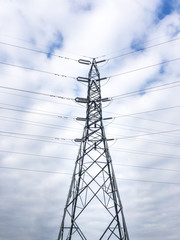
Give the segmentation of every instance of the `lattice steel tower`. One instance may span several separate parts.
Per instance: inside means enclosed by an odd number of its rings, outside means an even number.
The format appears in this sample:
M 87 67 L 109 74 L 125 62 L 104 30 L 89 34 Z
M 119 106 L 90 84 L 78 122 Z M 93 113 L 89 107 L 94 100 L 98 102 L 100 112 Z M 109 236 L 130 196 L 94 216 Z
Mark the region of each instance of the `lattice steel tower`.
M 85 124 L 82 139 L 76 139 L 77 142 L 80 142 L 80 147 L 75 166 L 69 191 L 62 221 L 58 237 L 58 240 L 118 240 L 129 240 L 129 238 L 125 221 L 121 202 L 110 155 L 107 142 L 110 139 L 106 139 L 103 123 L 102 112 L 102 102 L 107 101 L 107 98 L 101 99 L 101 88 L 100 84 L 101 80 L 97 65 L 95 58 L 92 62 L 89 73 L 88 78 L 79 77 L 78 80 L 88 83 L 88 89 L 87 98 L 76 98 L 77 102 L 85 103 L 87 105 L 86 114 L 86 118 L 78 118 L 76 120 L 85 121 Z M 81 63 L 87 63 L 86 61 L 80 60 Z

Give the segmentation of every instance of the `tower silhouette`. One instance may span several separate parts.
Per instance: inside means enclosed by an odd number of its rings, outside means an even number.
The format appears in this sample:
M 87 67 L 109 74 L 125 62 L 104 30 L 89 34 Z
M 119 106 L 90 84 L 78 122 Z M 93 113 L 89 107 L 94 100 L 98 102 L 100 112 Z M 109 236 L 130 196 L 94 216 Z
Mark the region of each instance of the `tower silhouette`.
M 102 113 L 102 102 L 108 101 L 108 98 L 101 98 L 101 80 L 106 78 L 100 78 L 96 60 L 94 58 L 89 71 L 88 78 L 78 77 L 78 80 L 88 83 L 88 89 L 87 98 L 76 98 L 76 101 L 82 103 L 86 104 L 86 118 L 76 118 L 80 121 L 85 121 L 82 139 L 75 139 L 76 142 L 80 142 L 80 146 L 76 162 L 66 203 L 58 237 L 58 240 L 118 240 L 129 240 L 129 238 L 122 207 L 115 176 L 107 142 L 111 140 L 106 138 L 103 124 L 103 120 Z M 84 60 L 80 60 L 81 63 L 89 63 Z

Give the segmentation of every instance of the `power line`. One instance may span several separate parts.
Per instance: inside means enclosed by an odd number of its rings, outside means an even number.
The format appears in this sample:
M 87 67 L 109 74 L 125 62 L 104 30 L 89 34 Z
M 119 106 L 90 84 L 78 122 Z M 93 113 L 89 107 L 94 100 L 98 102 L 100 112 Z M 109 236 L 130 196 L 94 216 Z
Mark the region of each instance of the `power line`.
M 37 98 L 28 96 L 27 95 L 23 95 L 7 92 L 5 92 L 1 91 L 1 93 L 14 96 L 24 98 L 35 100 L 43 102 L 46 102 L 61 105 L 59 104 L 64 105 L 65 105 L 73 107 L 80 107 L 78 106 L 85 107 L 78 104 L 74 105 L 69 103 L 65 103 L 61 101 L 60 102 L 48 100 L 46 99 Z M 76 103 L 75 100 L 74 103 Z
M 118 140 L 131 138 L 135 138 L 143 136 L 155 135 L 163 133 L 175 132 L 180 131 L 180 129 L 175 129 L 173 130 L 169 130 L 157 132 L 148 133 L 136 135 L 129 136 L 125 136 L 117 138 L 115 139 Z
M 62 159 L 66 160 L 75 161 L 75 159 L 71 158 L 59 157 L 46 155 L 34 154 L 30 153 L 16 152 L 12 151 L 0 150 L 0 152 L 8 153 L 12 153 L 18 155 L 28 156 L 35 157 L 39 157 L 55 159 L 62 160 Z M 126 167 L 140 168 L 154 170 L 166 171 L 175 172 L 180 172 L 180 170 L 176 169 L 159 168 L 152 167 L 146 166 L 133 165 L 129 164 L 124 164 L 114 163 L 114 165 L 116 165 Z
M 73 142 L 75 140 L 73 139 L 61 138 L 57 137 L 41 136 L 40 135 L 26 134 L 16 133 L 14 132 L 0 131 L 0 134 L 4 136 L 11 137 L 13 137 L 23 139 L 39 141 L 46 142 L 57 143 L 61 143 L 58 141 L 69 141 Z M 116 148 L 113 147 L 112 149 L 115 151 L 117 150 L 122 152 L 124 151 L 130 153 L 150 155 L 155 156 L 168 157 L 170 156 L 168 155 L 167 155 L 159 153 L 148 152 L 138 151 L 132 149 Z M 173 158 L 180 158 L 179 156 L 172 155 L 169 157 Z M 130 138 L 128 137 L 123 137 L 125 138 L 121 138 L 121 139 Z M 138 136 L 133 136 L 133 137 L 137 137 Z M 36 137 L 37 138 L 32 138 L 32 137 Z M 36 139 L 39 138 L 41 139 Z M 74 144 L 69 144 L 72 145 Z M 132 138 L 132 136 L 130 137 Z
M 149 119 L 140 117 L 130 116 L 130 117 L 142 120 L 147 121 L 155 122 L 158 123 L 170 125 L 175 126 L 180 126 L 180 124 L 173 123 L 169 122 L 161 121 L 153 119 Z
M 68 60 L 70 60 L 78 62 L 78 60 L 76 59 L 63 56 L 54 54 L 50 52 L 46 52 L 41 50 L 29 48 L 22 46 L 12 44 L 0 41 L 0 44 L 8 46 L 17 48 L 25 50 L 32 51 L 37 53 L 46 54 L 44 55 L 49 55 L 63 59 Z
M 156 135 L 164 133 L 175 132 L 176 132 L 180 131 L 180 129 L 174 129 L 172 130 L 168 130 L 155 132 L 147 133 L 136 135 L 124 136 L 116 138 L 112 138 L 111 140 L 120 140 L 129 139 L 136 138 L 144 136 Z
M 180 183 L 166 182 L 156 181 L 144 180 L 136 179 L 122 178 L 117 177 L 117 179 L 125 181 L 141 182 L 146 183 L 150 183 L 165 184 L 180 185 Z
M 136 139 L 138 138 L 128 138 L 127 140 L 137 141 L 146 142 L 153 144 L 159 144 L 171 146 L 175 147 L 179 147 L 180 145 L 180 144 L 173 143 L 171 142 L 156 140 L 152 139 L 154 140 L 150 140 L 145 138 Z M 132 129 L 127 131 L 133 131 L 138 132 L 140 131 L 144 133 L 144 130 L 141 129 L 143 129 L 147 130 L 151 132 L 153 131 L 157 131 L 157 130 L 145 128 L 137 128 L 142 130 L 138 130 Z M 179 135 L 171 135 L 162 133 L 158 135 L 160 135 L 173 137 L 179 137 Z M 110 135 L 112 138 L 117 136 L 121 136 L 122 135 L 114 134 L 110 134 Z M 115 128 L 115 129 L 119 129 L 119 128 Z M 121 128 L 121 129 L 125 129 L 123 128 Z M 117 124 L 120 125 L 122 124 Z
M 58 77 L 68 78 L 75 79 L 77 78 L 71 76 L 59 74 L 60 73 L 55 73 L 43 70 L 36 69 L 29 67 L 22 66 L 9 63 L 1 62 L 0 63 L 0 64 L 5 65 L 12 67 L 20 68 L 24 69 L 38 72 L 47 74 L 54 75 Z
M 40 170 L 32 169 L 20 168 L 12 167 L 8 167 L 0 166 L 1 169 L 3 169 L 15 170 L 26 171 L 31 172 L 44 173 L 56 174 L 67 175 L 73 175 L 71 173 L 67 173 L 52 171 Z
M 65 119 L 71 119 L 76 120 L 76 118 L 68 116 L 62 115 L 58 115 L 51 113 L 45 112 L 44 110 L 44 112 L 39 110 L 31 111 L 19 109 L 11 108 L 4 107 L 0 107 L 0 109 L 2 109 L 10 111 L 14 111 L 27 113 L 41 115 L 45 116 L 54 117 Z M 20 107 L 18 108 L 22 108 L 24 107 Z M 2 104 L 1 102 L 0 104 Z M 6 105 L 5 103 L 4 105 Z
M 35 110 L 35 112 L 33 111 L 24 110 L 4 107 L 0 107 L 2 109 L 10 111 L 26 112 L 26 113 L 42 115 L 46 116 L 62 118 L 63 119 L 69 119 L 76 120 L 76 117 L 67 116 L 63 115 L 57 115 L 54 113 L 45 111 Z M 134 115 L 146 113 L 150 112 L 159 111 L 163 110 L 176 108 L 180 107 L 180 106 L 173 106 L 165 108 L 151 110 L 147 111 L 134 113 L 130 114 L 123 115 L 116 117 L 113 118 L 116 119 L 114 118 L 125 117 L 130 117 L 137 118 L 142 120 L 151 121 L 155 121 L 155 122 L 167 124 L 175 126 L 179 126 L 179 124 L 172 123 L 166 122 L 150 119 L 146 119 L 138 117 L 132 116 Z M 21 107 L 13 105 L 0 103 L 1 104 L 3 105 L 21 108 L 24 108 L 22 107 Z M 114 125 L 118 125 L 120 124 L 111 123 Z M 30 121 L 33 123 L 38 123 L 40 122 L 34 122 Z M 20 119 L 15 119 L 18 120 L 20 121 Z M 40 123 L 42 124 L 44 124 L 45 123 Z M 25 109 L 27 109 L 26 107 Z
M 144 48 L 138 49 L 134 51 L 129 51 L 131 52 L 126 53 L 113 57 L 106 59 L 107 61 L 122 57 L 133 54 L 139 52 L 141 52 L 148 49 L 156 47 L 162 45 L 172 42 L 179 40 L 180 40 L 180 38 L 173 38 L 175 39 L 171 39 L 167 41 L 156 44 L 149 46 L 148 46 Z M 105 57 L 104 55 L 103 57 Z
M 24 171 L 32 172 L 41 173 L 58 174 L 63 175 L 72 175 L 71 173 L 67 173 L 66 171 L 66 173 L 54 171 L 39 170 L 33 169 L 22 168 L 12 167 L 0 166 L 1 169 L 15 170 Z M 133 179 L 121 178 L 117 177 L 117 179 L 121 180 L 130 181 L 145 182 L 150 183 L 167 184 L 176 185 L 180 185 L 180 183 L 170 182 L 153 181 L 147 180 Z
M 65 130 L 69 129 L 68 130 L 70 129 L 70 131 L 74 131 L 79 132 L 80 130 L 81 129 L 71 127 L 67 127 L 60 125 L 53 124 L 49 124 L 37 121 L 22 120 L 22 119 L 15 118 L 3 116 L 0 116 L 0 118 L 4 119 L 6 121 L 18 122 L 29 125 L 32 125 L 44 127 L 58 129 L 67 129 Z
M 167 107 L 156 109 L 150 110 L 139 112 L 127 114 L 122 115 L 124 114 L 118 115 L 120 116 L 113 117 L 114 119 L 122 117 L 126 117 L 142 114 L 154 112 L 167 110 L 172 109 L 178 108 L 180 107 L 179 105 L 177 106 L 173 106 Z M 8 104 L 0 103 L 0 104 L 5 105 L 16 107 L 18 107 L 20 106 L 17 106 Z M 115 114 L 111 112 L 109 112 L 112 114 Z M 68 117 L 70 116 L 66 116 L 64 117 Z M 24 108 L 22 107 L 20 107 L 20 108 Z M 45 112 L 48 113 L 50 112 Z
M 171 109 L 179 108 L 180 107 L 179 105 L 177 106 L 173 106 L 167 107 L 156 109 L 150 110 L 139 112 L 127 114 L 122 114 L 118 116 L 112 117 L 112 119 L 127 117 L 135 118 L 147 121 L 149 121 L 161 123 L 175 126 L 180 126 L 179 124 L 167 122 L 155 120 L 153 119 L 148 119 L 140 117 L 137 117 L 133 115 L 137 115 L 141 114 L 154 112 L 166 110 Z M 106 111 L 106 113 L 115 114 L 117 115 L 119 113 L 117 113 Z M 122 124 L 118 124 L 112 123 L 112 125 L 120 125 Z
M 180 157 L 180 156 L 177 155 L 165 154 L 160 153 L 156 152 L 157 153 L 148 151 L 143 151 L 132 149 L 120 148 L 112 147 L 112 151 L 124 152 L 126 153 L 135 154 L 148 156 L 153 157 L 151 156 L 155 157 L 170 158 L 171 160 L 174 159 L 178 159 L 179 161 Z
M 1 136 L 10 137 L 16 138 L 17 139 L 21 139 L 30 140 L 49 143 L 63 144 L 67 145 L 76 146 L 72 143 L 65 142 L 67 143 L 64 142 L 60 142 L 57 138 L 57 141 L 54 137 L 54 142 L 52 138 L 52 140 L 47 140 L 35 138 L 29 137 L 18 136 L 7 134 L 0 133 Z M 70 138 L 69 140 L 65 139 L 63 140 L 62 138 L 62 141 L 73 141 L 73 139 L 71 140 Z
M 174 130 L 159 131 L 157 132 L 145 133 L 137 135 L 125 136 L 120 137 L 113 139 L 115 140 L 130 139 L 144 136 L 157 135 L 158 134 L 167 133 L 180 131 L 180 129 L 172 129 Z M 43 113 L 42 113 L 43 115 L 45 114 Z M 1 133 L 3 132 L 1 131 L 0 131 Z
M 174 169 L 159 168 L 152 167 L 146 166 L 140 166 L 128 164 L 115 164 L 113 165 L 118 165 L 126 167 L 139 168 L 147 169 L 152 170 L 165 171 L 176 172 L 180 172 L 180 170 Z
M 135 96 L 141 94 L 145 93 L 144 92 L 148 93 L 151 92 L 149 93 L 156 91 L 160 91 L 166 89 L 180 86 L 180 85 L 165 87 L 167 88 L 163 88 L 162 87 L 174 84 L 180 83 L 180 81 L 175 81 L 173 82 L 167 83 L 152 87 L 149 87 L 145 89 L 139 90 L 137 90 L 129 92 L 115 96 L 114 96 L 109 99 L 113 100 L 117 99 L 130 97 Z M 162 88 L 163 89 L 156 89 L 158 88 Z
M 73 117 L 66 116 L 60 115 L 55 115 L 54 113 L 50 113 L 45 111 L 44 113 L 44 111 L 38 112 L 23 110 L 8 108 L 0 107 L 2 109 L 16 111 L 24 112 L 34 114 L 49 116 L 54 117 L 62 118 L 67 119 L 71 119 L 75 120 L 77 118 Z M 158 134 L 167 133 L 171 132 L 178 131 L 177 128 L 176 130 L 162 131 L 150 133 L 147 133 L 135 136 L 127 136 L 119 138 L 116 139 L 132 138 L 142 136 Z M 122 116 L 127 117 L 137 114 L 145 113 L 144 112 L 140 112 L 138 113 L 134 113 L 126 115 L 121 116 L 124 117 Z M 155 111 L 169 109 L 167 108 L 161 108 L 163 109 L 149 110 L 151 111 Z M 179 126 L 178 124 L 167 123 L 166 121 L 166 124 L 176 125 Z M 171 108 L 175 108 L 180 106 L 171 106 L 173 107 L 168 107 Z M 158 121 L 156 120 L 151 120 L 147 119 L 145 120 L 154 121 Z M 18 106 L 12 105 L 10 105 L 11 106 L 16 107 Z M 5 104 L 3 105 L 7 105 L 10 106 L 8 105 L 10 104 Z M 23 108 L 22 106 L 21 108 Z M 140 119 L 142 119 L 141 117 Z
M 7 153 L 11 153 L 19 155 L 23 155 L 27 156 L 38 157 L 49 158 L 58 159 L 73 160 L 75 159 L 73 159 L 62 157 L 52 156 L 46 155 L 34 154 L 30 153 L 18 152 L 3 150 L 0 150 L 0 152 Z
M 75 139 L 63 138 L 55 137 L 45 136 L 39 135 L 29 134 L 21 133 L 6 131 L 0 131 L 1 134 L 3 134 L 15 135 L 19 136 L 32 137 L 43 138 L 51 140 L 62 141 L 72 141 Z
M 142 120 L 147 121 L 155 122 L 158 123 L 170 125 L 175 126 L 180 126 L 180 124 L 173 123 L 162 121 L 157 120 L 153 119 L 149 119 L 135 116 L 127 116 L 129 117 Z M 118 125 L 120 124 L 116 124 L 114 125 Z M 112 124 L 114 124 L 113 122 Z
M 139 139 L 135 138 L 127 138 L 127 140 L 136 141 L 144 142 L 152 144 L 157 144 L 171 146 L 176 147 L 180 147 L 180 144 L 172 143 L 173 142 L 168 142 L 157 140 L 151 140 L 143 138 Z M 122 136 L 120 135 L 114 134 L 109 136 L 113 137 L 114 135 L 114 137 L 118 136 Z
M 131 127 L 122 127 L 121 129 L 125 129 L 123 130 L 138 132 L 138 133 L 140 132 L 144 133 L 145 131 L 142 129 L 149 130 L 147 131 L 152 132 L 157 131 L 157 129 L 155 130 L 156 129 L 142 128 L 138 128 L 138 126 L 137 129 L 141 129 L 139 130 L 134 129 Z M 174 135 L 170 134 L 162 134 L 164 133 L 160 134 L 161 135 L 169 137 L 169 136 L 172 137 L 179 137 L 179 134 L 176 135 L 172 134 Z M 137 139 L 135 140 L 142 141 L 151 142 L 151 140 L 142 138 L 141 139 Z M 112 137 L 115 136 L 121 136 L 118 134 L 110 134 L 112 133 L 108 134 L 109 135 Z M 118 127 L 111 127 L 114 129 L 119 129 Z M 169 142 L 161 142 L 163 143 L 172 144 Z M 162 141 L 158 141 L 156 140 L 155 142 L 160 142 Z M 107 130 L 107 132 L 110 132 L 110 130 Z M 117 124 L 118 125 L 122 126 L 121 125 L 121 124 Z M 178 143 L 177 146 L 179 146 Z M 115 125 L 116 125 L 116 124 L 112 124 Z M 135 128 L 136 128 L 136 127 L 133 127 Z M 129 140 L 131 140 L 130 138 Z M 133 138 L 132 140 L 134 140 Z M 152 141 L 154 142 L 154 140 Z
M 22 43 L 22 41 L 27 43 L 30 44 L 28 43 L 32 44 L 32 42 L 30 41 L 28 41 L 24 39 L 11 36 L 2 34 L 0 34 L 0 35 L 4 37 L 5 36 L 7 38 L 14 39 L 19 41 L 19 39 Z M 77 54 L 64 51 L 62 51 L 66 54 L 69 54 L 74 55 L 79 57 L 83 57 L 91 59 L 93 59 L 93 58 L 88 56 L 82 55 Z M 42 44 L 38 44 L 38 46 L 44 47 L 47 48 L 48 46 L 43 44 L 42 46 Z M 53 55 L 50 53 L 49 53 L 49 54 Z M 72 57 L 71 60 L 73 60 Z M 74 59 L 75 61 L 77 60 L 75 59 Z M 66 56 L 61 56 L 64 57 Z M 34 50 L 36 50 L 35 48 Z
M 144 132 L 144 130 L 151 131 L 149 132 L 156 131 L 157 131 L 157 129 L 147 128 L 142 127 L 132 126 L 124 124 L 112 123 L 112 125 L 125 126 L 131 129 L 132 131 L 136 131 L 137 132 L 138 131 L 138 133 L 140 129 L 141 132 Z M 118 129 L 120 128 L 117 127 L 112 127 Z M 176 126 L 180 126 L 180 125 L 177 124 Z M 173 135 L 169 135 L 168 133 L 168 136 L 172 136 Z M 137 129 L 139 130 L 135 130 L 136 128 Z M 172 125 L 174 125 L 173 122 Z M 165 122 L 160 122 L 163 123 Z M 135 129 L 133 129 L 134 127 Z M 174 134 L 173 136 L 174 137 Z
M 154 64 L 150 65 L 135 69 L 124 72 L 109 76 L 108 78 L 112 78 L 118 76 L 127 74 L 139 71 L 150 68 L 158 66 L 164 64 L 177 61 L 180 60 L 180 58 L 177 58 L 169 60 Z
M 0 88 L 11 90 L 16 91 L 23 92 L 31 94 L 46 96 L 50 97 L 55 98 L 66 100 L 70 100 L 75 101 L 75 99 L 73 98 L 65 97 L 58 95 L 46 93 L 39 92 L 33 91 L 22 89 L 9 87 L 0 85 Z
M 2 105 L 13 107 L 24 109 L 29 109 L 27 108 L 15 105 L 3 103 L 0 103 Z M 45 113 L 50 114 L 57 114 L 55 112 L 45 111 L 37 109 L 32 109 L 35 110 L 37 112 Z M 59 115 L 62 117 L 69 118 L 73 119 L 71 118 L 75 119 L 75 117 L 63 115 Z
M 127 50 L 131 49 L 131 47 L 125 47 L 127 48 L 123 48 L 116 51 L 110 52 L 112 53 L 107 53 L 103 55 L 97 57 L 97 59 L 102 58 L 104 58 L 109 55 L 113 55 L 115 53 Z M 153 40 L 159 39 L 159 37 L 152 39 L 148 41 L 141 42 L 141 44 L 146 45 L 144 44 L 150 43 L 155 41 Z M 145 50 L 147 48 L 144 47 L 143 49 Z M 167 42 L 169 41 L 165 41 L 165 43 Z M 167 37 L 165 36 L 164 36 L 162 37 Z
M 179 108 L 180 106 L 172 106 L 168 107 L 162 108 L 150 110 L 139 112 L 127 114 L 122 115 L 124 114 L 122 114 L 119 116 L 114 117 L 114 118 L 125 117 L 136 115 L 150 113 L 161 111 L 172 109 Z

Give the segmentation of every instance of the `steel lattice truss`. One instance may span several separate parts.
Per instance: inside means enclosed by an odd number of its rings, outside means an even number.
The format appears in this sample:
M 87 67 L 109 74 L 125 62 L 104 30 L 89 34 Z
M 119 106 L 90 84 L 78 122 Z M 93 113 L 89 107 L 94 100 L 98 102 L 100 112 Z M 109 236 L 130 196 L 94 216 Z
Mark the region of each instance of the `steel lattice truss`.
M 80 148 L 76 162 L 67 200 L 59 233 L 58 240 L 101 240 L 99 239 L 105 240 L 109 239 L 114 240 L 118 239 L 123 240 L 129 240 L 121 203 L 111 159 L 103 126 L 102 111 L 102 103 L 100 82 L 101 80 L 95 59 L 93 60 L 87 80 L 88 86 L 88 90 L 87 99 L 78 98 L 78 100 L 87 104 L 87 108 L 85 121 L 85 125 L 82 139 L 79 140 L 80 144 Z

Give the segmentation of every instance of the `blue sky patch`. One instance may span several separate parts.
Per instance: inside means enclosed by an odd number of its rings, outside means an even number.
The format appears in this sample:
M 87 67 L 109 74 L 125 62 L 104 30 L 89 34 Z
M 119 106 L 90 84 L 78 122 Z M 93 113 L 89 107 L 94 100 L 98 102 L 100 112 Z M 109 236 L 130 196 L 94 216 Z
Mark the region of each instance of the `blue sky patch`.
M 81 5 L 82 10 L 87 11 L 88 11 L 92 10 L 92 6 L 90 2 L 86 2 L 88 3 Z
M 152 78 L 146 81 L 146 83 L 142 84 L 144 85 L 140 87 L 142 88 L 139 89 L 139 95 L 141 96 L 146 94 L 146 89 L 152 87 L 152 84 L 158 82 L 160 82 L 159 78 L 153 77 L 155 78 Z
M 79 96 L 81 97 L 83 96 L 80 96 L 81 93 L 81 89 L 79 85 L 79 84 L 76 83 L 73 90 L 74 90 L 75 93 L 78 98 Z
M 161 75 L 165 74 L 165 70 L 166 64 L 164 64 L 160 67 L 159 72 L 159 76 L 156 76 L 149 79 L 143 84 L 139 90 L 139 95 L 143 95 L 146 94 L 146 89 L 149 88 L 153 87 L 153 83 L 159 83 L 157 82 L 161 83 L 162 81 Z
M 166 17 L 166 16 L 171 14 L 176 8 L 176 6 L 179 0 L 162 0 L 162 1 L 158 9 L 157 16 L 159 20 L 161 20 Z
M 137 38 L 133 39 L 130 46 L 131 48 L 132 49 L 136 51 L 143 51 L 145 47 L 144 48 L 145 37 L 143 38 Z
M 53 42 L 52 41 L 48 47 L 48 52 L 47 57 L 50 58 L 51 58 L 51 56 L 54 52 L 57 48 L 58 49 L 62 48 L 63 44 L 63 36 L 61 32 L 57 32 L 55 35 L 55 40 Z
M 173 38 L 174 37 L 175 37 L 179 34 L 180 30 L 180 26 L 178 25 L 176 26 L 175 24 L 171 23 L 167 25 L 167 32 L 169 36 Z
M 91 11 L 93 7 L 92 2 L 87 0 L 85 1 L 80 2 L 79 0 L 71 0 L 71 8 L 73 12 L 78 12 L 87 11 Z

